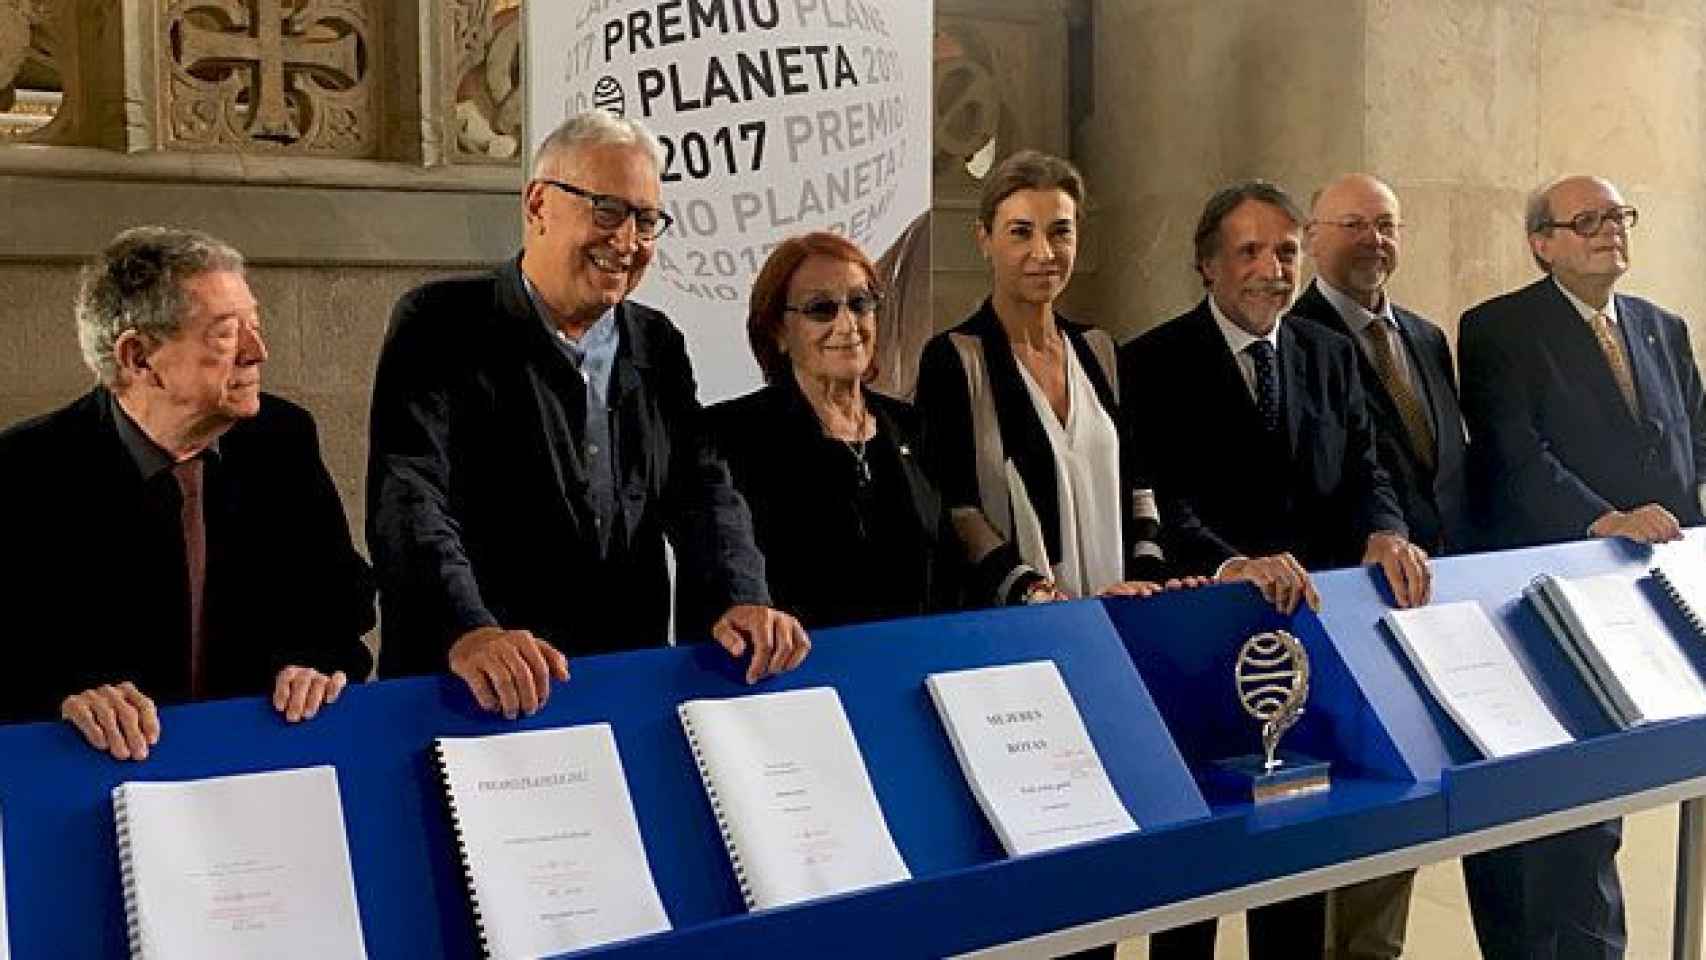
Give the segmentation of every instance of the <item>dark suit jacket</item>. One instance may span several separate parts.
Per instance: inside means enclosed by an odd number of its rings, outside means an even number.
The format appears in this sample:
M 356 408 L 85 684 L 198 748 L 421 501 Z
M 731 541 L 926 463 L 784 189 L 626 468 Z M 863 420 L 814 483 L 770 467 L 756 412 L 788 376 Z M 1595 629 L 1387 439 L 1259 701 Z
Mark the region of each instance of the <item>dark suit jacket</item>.
M 1318 281 L 1311 284 L 1291 310 L 1353 340 L 1373 422 L 1379 461 L 1388 475 L 1410 531 L 1410 539 L 1435 556 L 1472 549 L 1474 533 L 1469 514 L 1467 469 L 1468 459 L 1463 418 L 1458 399 L 1456 375 L 1449 346 L 1441 329 L 1420 316 L 1394 303 L 1392 310 L 1401 339 L 1420 378 L 1417 388 L 1434 430 L 1433 466 L 1420 459 L 1394 401 L 1349 326 L 1318 287 Z
M 1256 556 L 1289 551 L 1310 570 L 1358 564 L 1369 534 L 1383 529 L 1408 534 L 1390 483 L 1376 458 L 1375 435 L 1357 365 L 1354 343 L 1318 325 L 1289 316 L 1280 325 L 1278 360 L 1285 417 L 1285 436 L 1270 440 L 1262 430 L 1254 402 L 1206 301 L 1122 347 L 1120 377 L 1133 436 L 1148 438 L 1139 449 L 1160 501 L 1163 537 L 1170 560 L 1184 573 L 1212 574 L 1221 562 L 1235 555 Z
M 187 584 L 178 485 L 169 470 L 145 481 L 116 430 L 110 393 L 99 387 L 66 407 L 0 433 L 0 503 L 9 544 L 0 571 L 13 619 L 7 630 L 18 656 L 0 680 L 0 717 L 10 720 L 56 718 L 63 697 L 101 684 L 129 680 L 159 703 L 187 700 L 189 652 Z M 319 454 L 315 428 L 309 413 L 277 397 L 263 395 L 259 414 L 230 428 L 205 466 L 204 509 L 207 543 L 203 674 L 208 697 L 270 694 L 277 670 L 293 663 L 364 680 L 372 660 L 360 637 L 374 625 L 372 577 L 355 549 L 338 494 Z
M 1472 484 L 1495 546 L 1503 547 L 1583 538 L 1593 521 L 1610 510 L 1659 503 L 1688 525 L 1702 522 L 1696 492 L 1706 460 L 1706 400 L 1683 320 L 1642 299 L 1616 294 L 1616 310 L 1641 407 L 1639 416 L 1629 412 L 1592 330 L 1549 277 L 1470 309 L 1463 317 L 1460 333 L 1464 410 L 1473 440 Z
M 616 454 L 617 526 L 600 552 L 583 456 L 586 384 L 531 305 L 516 260 L 486 275 L 428 283 L 403 296 L 395 310 L 376 371 L 368 479 L 368 536 L 380 581 L 384 635 L 379 666 L 385 675 L 442 672 L 450 644 L 469 629 L 491 625 L 530 630 L 571 655 L 660 645 L 666 641 L 670 593 L 664 536 L 675 546 L 679 575 L 701 579 L 703 594 L 721 603 L 768 603 L 762 560 L 753 544 L 747 509 L 702 436 L 700 406 L 682 335 L 662 313 L 627 301 L 617 307 L 620 340 L 609 389 L 611 442 Z M 709 624 L 678 624 L 681 636 L 701 636 Z
M 884 538 L 887 552 L 872 565 L 859 566 L 865 551 L 857 541 L 851 516 L 856 473 L 852 453 L 824 443 L 821 423 L 792 378 L 708 408 L 709 431 L 752 513 L 756 541 L 764 556 L 774 605 L 798 616 L 807 628 L 931 613 L 945 606 L 942 537 L 949 534 L 940 496 L 923 469 L 920 421 L 909 404 L 866 390 L 865 402 L 878 430 L 865 449 L 876 483 L 872 504 L 874 535 Z M 692 602 L 684 598 L 679 610 L 692 610 Z M 831 535 L 830 530 L 846 534 L 846 541 Z

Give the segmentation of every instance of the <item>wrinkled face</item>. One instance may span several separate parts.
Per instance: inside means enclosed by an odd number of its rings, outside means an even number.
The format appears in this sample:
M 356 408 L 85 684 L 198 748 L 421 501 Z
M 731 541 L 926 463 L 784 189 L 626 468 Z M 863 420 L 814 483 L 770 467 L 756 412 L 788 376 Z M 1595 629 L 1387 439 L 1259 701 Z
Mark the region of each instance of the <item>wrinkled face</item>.
M 1281 208 L 1247 198 L 1220 222 L 1218 251 L 1200 266 L 1214 300 L 1228 319 L 1254 336 L 1266 336 L 1289 307 L 1296 287 L 1298 257 L 1301 249 L 1300 228 Z
M 228 424 L 258 414 L 261 366 L 268 356 L 261 334 L 258 306 L 242 273 L 215 271 L 194 276 L 181 284 L 187 307 L 180 330 L 146 354 L 144 375 L 148 386 L 160 392 L 165 406 L 191 422 Z
M 876 303 L 872 279 L 858 263 L 814 254 L 804 260 L 789 281 L 783 325 L 778 332 L 778 347 L 789 358 L 798 379 L 853 381 L 860 379 L 874 358 L 876 330 Z
M 1380 302 L 1386 282 L 1397 267 L 1400 248 L 1400 208 L 1395 194 L 1378 182 L 1355 177 L 1337 184 L 1321 194 L 1306 234 L 1309 253 L 1320 275 L 1331 285 L 1368 305 Z
M 524 269 L 546 303 L 559 314 L 570 317 L 594 317 L 621 301 L 638 285 L 653 255 L 655 242 L 640 239 L 631 216 L 614 228 L 601 228 L 595 221 L 592 201 L 545 182 L 557 179 L 587 192 L 618 197 L 633 206 L 656 209 L 661 206 L 661 180 L 650 156 L 639 145 L 605 145 L 579 148 L 547 158 L 528 185 L 524 199 L 526 222 Z
M 978 244 L 992 267 L 996 297 L 1017 303 L 1050 304 L 1060 296 L 1072 276 L 1077 244 L 1076 202 L 1060 189 L 1023 189 L 1010 194 L 997 206 L 991 228 L 977 227 Z
M 1530 241 L 1536 256 L 1551 265 L 1552 273 L 1567 285 L 1600 284 L 1616 281 L 1629 267 L 1629 235 L 1624 225 L 1607 218 L 1592 236 L 1582 237 L 1568 226 L 1558 226 L 1530 235 Z M 1549 195 L 1551 219 L 1562 224 L 1587 211 L 1605 211 L 1624 205 L 1624 201 L 1613 185 L 1591 178 L 1575 178 L 1556 185 Z

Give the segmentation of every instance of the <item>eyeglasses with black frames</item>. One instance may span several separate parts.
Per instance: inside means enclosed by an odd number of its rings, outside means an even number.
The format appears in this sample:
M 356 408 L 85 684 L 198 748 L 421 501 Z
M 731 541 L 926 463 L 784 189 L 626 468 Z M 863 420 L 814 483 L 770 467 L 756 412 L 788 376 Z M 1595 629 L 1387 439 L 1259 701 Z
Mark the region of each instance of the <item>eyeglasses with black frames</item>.
M 1567 227 L 1580 236 L 1585 238 L 1595 236 L 1607 221 L 1626 231 L 1631 230 L 1636 226 L 1639 216 L 1637 208 L 1627 205 L 1610 207 L 1599 210 L 1589 210 L 1579 213 L 1565 221 L 1548 221 L 1541 225 L 1544 228 Z
M 822 323 L 829 323 L 835 320 L 844 306 L 856 317 L 864 318 L 873 315 L 881 304 L 881 297 L 876 291 L 856 291 L 849 294 L 845 300 L 817 296 L 800 305 L 785 305 L 785 312 L 798 313 L 810 320 Z
M 1315 220 L 1314 223 L 1335 226 L 1350 232 L 1354 236 L 1361 236 L 1365 230 L 1372 229 L 1380 237 L 1386 239 L 1395 239 L 1405 227 L 1405 223 L 1391 217 L 1382 217 L 1372 220 L 1357 216 L 1348 216 L 1339 219 L 1327 220 Z
M 634 205 L 622 197 L 592 192 L 560 180 L 540 178 L 541 182 L 588 201 L 592 208 L 593 221 L 602 230 L 618 230 L 630 217 L 634 219 L 637 237 L 643 241 L 652 241 L 666 232 L 673 222 L 673 218 L 661 209 Z

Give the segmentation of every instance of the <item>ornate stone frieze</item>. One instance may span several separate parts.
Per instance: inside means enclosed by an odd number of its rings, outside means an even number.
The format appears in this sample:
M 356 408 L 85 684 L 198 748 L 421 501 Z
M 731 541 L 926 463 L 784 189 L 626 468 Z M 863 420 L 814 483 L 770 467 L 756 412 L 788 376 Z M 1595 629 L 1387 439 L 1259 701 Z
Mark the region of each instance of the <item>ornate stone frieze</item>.
M 60 45 L 61 17 L 70 0 L 0 0 L 0 141 L 38 139 L 47 133 L 46 128 L 59 110 L 62 88 L 61 65 L 56 54 Z
M 447 122 L 450 158 L 456 162 L 516 163 L 521 152 L 523 98 L 521 60 L 521 0 L 447 0 L 440 9 L 441 27 L 445 41 L 444 101 L 450 113 Z
M 373 157 L 378 151 L 381 101 L 379 60 L 384 44 L 372 25 L 378 20 L 375 0 L 172 0 L 159 24 L 162 70 L 160 145 L 170 149 L 196 149 L 350 157 Z

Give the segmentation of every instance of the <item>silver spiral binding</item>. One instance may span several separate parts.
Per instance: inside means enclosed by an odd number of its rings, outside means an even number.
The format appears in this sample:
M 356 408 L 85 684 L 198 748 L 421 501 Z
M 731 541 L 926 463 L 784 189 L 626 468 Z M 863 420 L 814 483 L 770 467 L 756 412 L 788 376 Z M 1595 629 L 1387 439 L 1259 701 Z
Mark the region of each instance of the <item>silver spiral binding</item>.
M 446 760 L 440 742 L 435 741 L 433 748 L 434 759 L 443 788 L 450 824 L 456 847 L 457 857 L 461 867 L 473 921 L 480 948 L 481 955 L 489 960 L 492 956 L 490 940 L 485 929 L 481 907 L 478 900 L 470 855 L 464 837 L 464 833 Z
M 122 888 L 125 906 L 127 937 L 132 960 L 143 960 L 145 955 L 138 901 L 138 892 L 135 874 L 128 809 L 128 802 L 125 788 L 122 784 L 113 788 L 112 796 Z
M 715 785 L 708 767 L 704 760 L 697 734 L 686 710 L 678 705 L 678 714 L 697 767 L 741 893 L 749 910 L 757 909 L 756 901 L 740 854 L 729 826 Z
M 1650 573 L 1698 637 L 1706 641 L 1706 620 L 1702 618 L 1706 611 L 1695 610 L 1687 601 L 1684 596 L 1662 567 L 1652 567 Z

